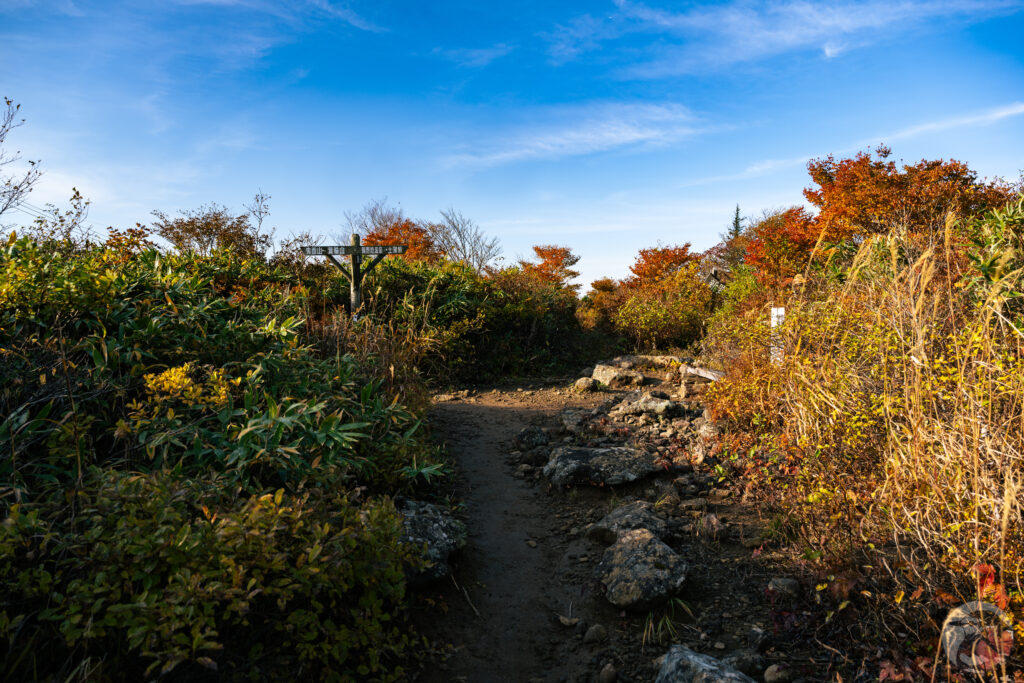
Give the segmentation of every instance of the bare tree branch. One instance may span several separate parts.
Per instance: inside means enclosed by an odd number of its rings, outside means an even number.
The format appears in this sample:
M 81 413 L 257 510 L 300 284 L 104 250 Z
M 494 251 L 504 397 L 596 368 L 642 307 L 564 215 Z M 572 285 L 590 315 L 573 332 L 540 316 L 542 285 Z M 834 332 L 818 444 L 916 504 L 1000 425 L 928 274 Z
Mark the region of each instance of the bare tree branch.
M 24 173 L 16 173 L 8 176 L 0 172 L 0 216 L 17 209 L 24 201 L 41 175 L 41 171 L 38 167 L 38 162 L 29 160 L 27 163 L 29 167 Z M 24 119 L 18 119 L 17 114 L 21 106 L 4 97 L 4 109 L 0 115 L 0 169 L 21 159 L 19 152 L 7 153 L 3 148 L 7 136 L 11 131 L 24 123 Z

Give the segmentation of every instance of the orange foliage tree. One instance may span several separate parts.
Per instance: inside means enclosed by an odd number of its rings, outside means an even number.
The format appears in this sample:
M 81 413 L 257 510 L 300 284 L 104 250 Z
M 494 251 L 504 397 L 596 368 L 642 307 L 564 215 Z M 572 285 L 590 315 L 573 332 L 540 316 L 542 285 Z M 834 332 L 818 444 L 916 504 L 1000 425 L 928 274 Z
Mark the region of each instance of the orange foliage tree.
M 519 265 L 524 272 L 546 282 L 576 291 L 580 285 L 570 284 L 571 280 L 579 276 L 579 272 L 571 269 L 581 258 L 572 252 L 568 247 L 553 245 L 539 245 L 531 247 L 540 262 L 536 263 L 520 260 Z
M 386 246 L 407 245 L 408 248 L 403 257 L 415 261 L 436 262 L 444 255 L 437 247 L 428 230 L 410 219 L 404 217 L 399 220 L 375 226 L 363 236 L 363 243 L 367 245 L 382 245 Z
M 682 266 L 697 259 L 697 255 L 690 252 L 691 243 L 684 243 L 683 245 L 665 246 L 659 246 L 640 250 L 635 262 L 629 269 L 634 274 L 624 282 L 628 286 L 643 286 L 656 283 L 667 275 L 677 270 Z
M 917 164 L 900 166 L 888 159 L 892 150 L 880 145 L 875 151 L 876 158 L 865 152 L 837 161 L 833 156 L 812 160 L 808 165 L 809 174 L 818 187 L 805 189 L 804 195 L 819 211 L 817 221 L 830 242 L 888 232 L 894 226 L 904 225 L 913 232 L 934 235 L 942 232 L 948 212 L 963 217 L 981 214 L 987 210 L 1004 206 L 1012 195 L 1012 189 L 1007 183 L 982 181 L 964 163 L 954 160 L 921 161 Z
M 745 262 L 754 267 L 761 281 L 767 284 L 778 284 L 795 275 L 805 267 L 819 239 L 820 229 L 815 217 L 810 215 L 803 207 L 794 207 L 787 210 L 769 214 L 750 227 L 750 241 L 747 247 Z

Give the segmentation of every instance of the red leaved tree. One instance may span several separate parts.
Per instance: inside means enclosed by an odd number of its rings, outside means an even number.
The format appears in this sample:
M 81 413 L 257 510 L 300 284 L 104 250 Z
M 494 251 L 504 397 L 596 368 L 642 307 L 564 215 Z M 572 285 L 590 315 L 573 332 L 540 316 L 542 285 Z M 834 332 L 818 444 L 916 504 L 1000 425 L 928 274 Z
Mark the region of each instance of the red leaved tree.
M 810 176 L 819 187 L 805 189 L 804 196 L 819 210 L 818 221 L 831 242 L 884 233 L 897 226 L 904 226 L 911 232 L 928 235 L 942 234 L 947 214 L 965 217 L 1003 206 L 1012 195 L 1012 188 L 1007 183 L 982 181 L 964 163 L 954 160 L 921 161 L 914 165 L 899 166 L 889 159 L 892 150 L 880 145 L 875 151 L 876 158 L 863 151 L 848 159 L 835 160 L 833 156 L 812 160 L 808 165 Z
M 579 262 L 580 257 L 572 252 L 568 247 L 553 245 L 540 245 L 531 247 L 540 263 L 534 263 L 523 260 L 519 260 L 519 265 L 524 272 L 546 282 L 574 290 L 579 290 L 579 284 L 570 284 L 571 280 L 579 276 L 579 272 L 571 269 Z
M 623 282 L 628 286 L 643 286 L 653 284 L 677 270 L 682 266 L 698 259 L 697 255 L 690 251 L 691 243 L 684 243 L 683 245 L 663 246 L 652 247 L 640 250 L 635 262 L 629 269 L 634 275 Z

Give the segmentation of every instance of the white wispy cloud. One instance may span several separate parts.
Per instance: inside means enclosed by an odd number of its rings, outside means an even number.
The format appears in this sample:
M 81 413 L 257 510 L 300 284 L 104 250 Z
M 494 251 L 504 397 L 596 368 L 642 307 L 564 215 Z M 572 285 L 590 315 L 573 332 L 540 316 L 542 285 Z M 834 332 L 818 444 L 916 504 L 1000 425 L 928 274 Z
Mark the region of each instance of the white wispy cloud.
M 514 50 L 514 46 L 502 43 L 486 48 L 455 48 L 449 49 L 435 48 L 433 52 L 437 55 L 456 63 L 460 66 L 468 68 L 482 68 L 496 60 L 509 54 Z
M 1024 115 L 1024 102 L 1015 102 L 1010 104 L 975 113 L 919 124 L 895 131 L 881 138 L 885 142 L 914 137 L 922 134 L 940 132 L 957 128 L 990 125 L 1008 118 Z
M 286 20 L 294 24 L 301 24 L 304 20 L 324 18 L 339 20 L 358 29 L 371 32 L 382 32 L 386 30 L 361 15 L 346 4 L 326 0 L 171 0 L 176 5 L 195 6 L 203 5 L 230 8 L 237 8 L 269 15 Z
M 473 143 L 473 150 L 451 156 L 443 160 L 449 166 L 492 166 L 530 160 L 565 158 L 640 146 L 657 146 L 676 142 L 698 132 L 695 119 L 686 107 L 674 104 L 599 104 L 555 109 L 536 114 L 542 122 L 519 127 Z
M 1018 11 L 1024 6 L 1022 0 L 950 0 L 898 1 L 870 0 L 855 2 L 815 3 L 804 0 L 758 3 L 745 0 L 694 6 L 682 11 L 667 10 L 631 0 L 614 0 L 617 12 L 601 20 L 584 15 L 548 34 L 549 53 L 555 61 L 563 61 L 599 47 L 602 43 L 631 33 L 652 36 L 646 57 L 622 72 L 629 77 L 658 78 L 767 58 L 793 51 L 819 50 L 827 58 L 835 57 L 847 50 L 921 27 L 929 22 L 950 21 L 971 22 Z
M 877 144 L 913 138 L 923 135 L 950 131 L 956 129 L 991 125 L 1013 117 L 1024 115 L 1024 102 L 1014 102 L 1008 104 L 977 112 L 921 123 L 870 138 L 866 138 L 838 150 L 831 150 L 832 154 L 839 156 L 855 153 Z M 760 160 L 749 165 L 736 173 L 704 177 L 682 183 L 681 186 L 696 186 L 743 180 L 764 176 L 776 171 L 795 168 L 806 165 L 811 159 L 824 157 L 828 153 L 818 153 L 794 157 Z

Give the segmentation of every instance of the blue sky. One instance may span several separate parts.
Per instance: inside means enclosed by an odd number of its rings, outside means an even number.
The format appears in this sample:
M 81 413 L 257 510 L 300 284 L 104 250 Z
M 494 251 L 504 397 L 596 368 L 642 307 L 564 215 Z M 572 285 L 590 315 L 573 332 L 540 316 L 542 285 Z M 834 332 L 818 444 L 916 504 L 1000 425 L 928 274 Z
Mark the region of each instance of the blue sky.
M 271 195 L 271 219 L 280 236 L 304 230 L 330 236 L 346 232 L 344 214 L 385 196 L 415 218 L 434 219 L 442 208 L 455 207 L 502 241 L 506 259 L 529 255 L 533 243 L 564 243 L 580 255 L 583 284 L 603 275 L 623 277 L 639 248 L 690 241 L 698 249 L 713 245 L 738 203 L 744 214 L 801 203 L 808 159 L 832 153 L 843 156 L 886 142 L 900 159 L 957 158 L 984 176 L 1017 179 L 1024 160 L 1024 0 L 717 3 L 616 0 L 584 2 L 375 2 L 328 0 L 0 1 L 0 93 L 20 102 L 27 122 L 8 139 L 26 158 L 40 159 L 46 174 L 31 198 L 33 205 L 64 202 L 74 185 L 93 201 L 89 220 L 99 228 L 149 222 L 152 209 L 171 213 L 213 201 L 239 209 L 259 188 Z

